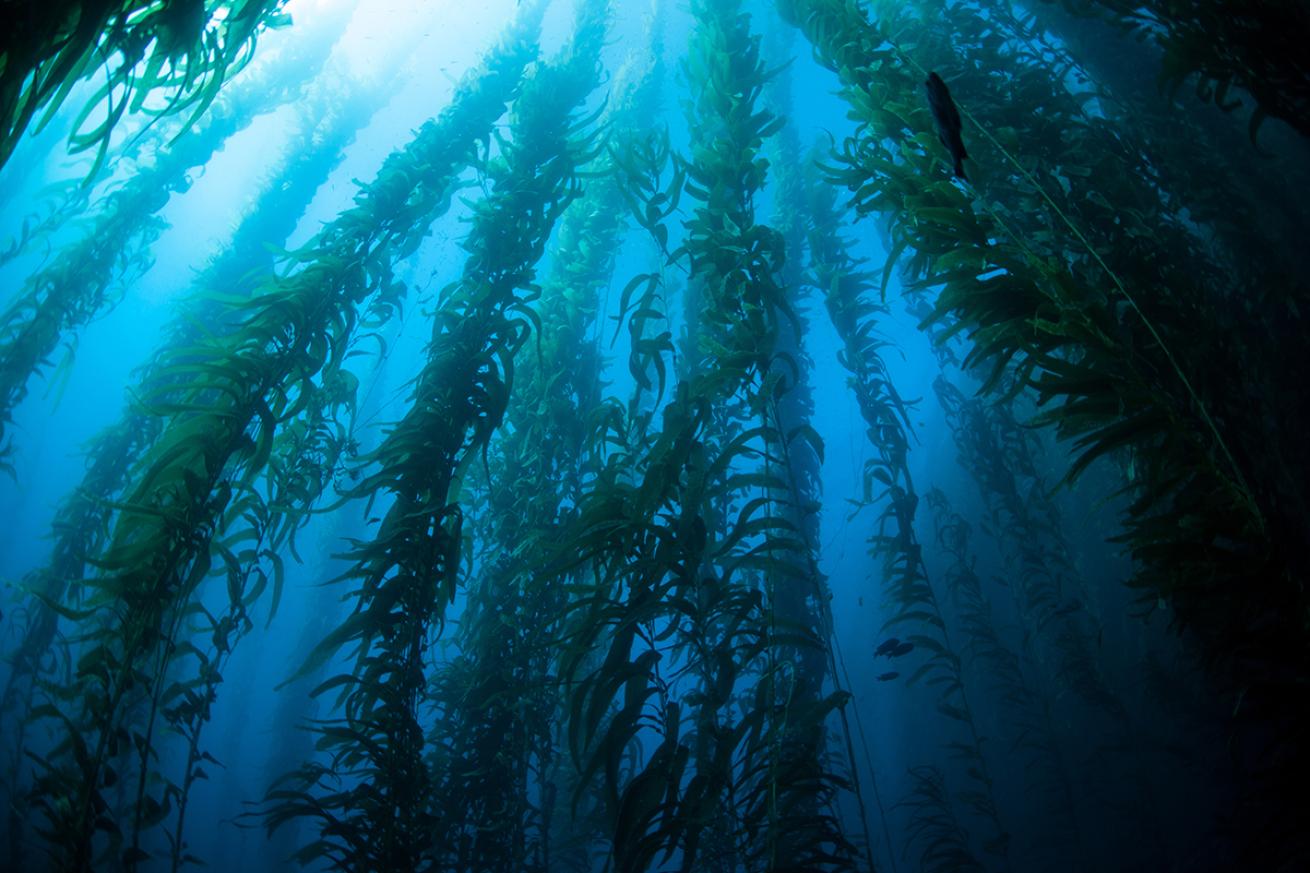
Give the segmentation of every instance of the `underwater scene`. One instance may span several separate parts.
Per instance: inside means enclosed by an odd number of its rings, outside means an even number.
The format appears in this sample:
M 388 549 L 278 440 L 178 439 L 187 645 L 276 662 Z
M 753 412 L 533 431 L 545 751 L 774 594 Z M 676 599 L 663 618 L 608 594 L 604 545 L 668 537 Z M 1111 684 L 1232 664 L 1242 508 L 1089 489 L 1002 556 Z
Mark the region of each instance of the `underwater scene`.
M 1056 873 L 1310 870 L 1310 3 L 1276 0 L 5 0 L 0 66 L 0 871 L 466 871 L 470 873 Z

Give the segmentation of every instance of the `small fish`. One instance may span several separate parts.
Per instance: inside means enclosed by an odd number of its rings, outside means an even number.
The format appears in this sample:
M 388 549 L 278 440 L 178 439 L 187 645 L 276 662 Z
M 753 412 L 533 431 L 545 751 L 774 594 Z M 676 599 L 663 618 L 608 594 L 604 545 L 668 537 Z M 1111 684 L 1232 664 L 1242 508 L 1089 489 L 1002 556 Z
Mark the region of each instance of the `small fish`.
M 891 681 L 899 677 L 899 673 L 894 671 L 882 673 L 876 679 L 881 682 Z
M 880 656 L 888 656 L 901 645 L 901 641 L 897 638 L 893 637 L 880 644 L 875 650 L 875 657 Z
M 893 658 L 903 657 L 913 651 L 915 647 L 913 643 L 907 643 L 909 642 L 898 645 L 895 649 L 888 653 L 888 657 Z
M 945 83 L 936 72 L 931 72 L 925 82 L 931 111 L 935 122 L 939 139 L 944 147 L 950 152 L 954 163 L 954 176 L 968 182 L 962 163 L 968 156 L 961 137 L 962 123 L 958 109 Z

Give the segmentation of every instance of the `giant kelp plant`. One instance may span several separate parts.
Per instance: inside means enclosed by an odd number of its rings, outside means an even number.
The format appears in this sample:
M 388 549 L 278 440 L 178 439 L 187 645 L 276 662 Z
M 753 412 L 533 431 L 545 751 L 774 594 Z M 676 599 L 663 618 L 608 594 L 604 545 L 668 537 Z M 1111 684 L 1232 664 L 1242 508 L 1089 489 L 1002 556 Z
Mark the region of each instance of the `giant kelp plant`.
M 10 205 L 0 249 L 0 458 L 7 472 L 0 722 L 4 865 L 17 870 L 287 869 L 379 871 L 1299 870 L 1308 864 L 1309 623 L 1302 322 L 1310 280 L 1296 242 L 1310 215 L 1281 181 L 1303 179 L 1310 75 L 1296 47 L 1306 16 L 1291 4 L 951 1 L 533 0 L 482 18 L 453 4 L 413 13 L 356 2 L 157 2 L 33 6 L 0 41 L 0 192 Z M 62 167 L 39 149 L 96 155 Z M 206 255 L 195 236 L 196 214 L 219 247 Z M 47 525 L 50 551 L 28 540 Z

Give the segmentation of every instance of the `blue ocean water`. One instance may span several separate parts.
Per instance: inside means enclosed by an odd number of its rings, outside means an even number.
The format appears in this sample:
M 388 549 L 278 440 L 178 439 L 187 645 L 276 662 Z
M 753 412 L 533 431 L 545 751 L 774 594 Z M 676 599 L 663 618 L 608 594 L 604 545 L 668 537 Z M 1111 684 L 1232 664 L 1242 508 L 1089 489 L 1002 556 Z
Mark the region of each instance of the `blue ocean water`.
M 0 485 L 0 782 L 3 868 L 17 870 L 770 870 L 1292 870 L 1307 855 L 1295 802 L 1304 677 L 1301 347 L 1305 153 L 1291 79 L 1222 71 L 1178 53 L 1191 18 L 1116 4 L 599 0 L 473 4 L 290 0 L 204 107 L 170 108 L 167 85 L 120 117 L 101 146 L 77 149 L 86 120 L 128 96 L 87 77 L 0 164 L 0 365 L 5 393 Z M 208 3 L 207 32 L 218 34 L 240 4 Z

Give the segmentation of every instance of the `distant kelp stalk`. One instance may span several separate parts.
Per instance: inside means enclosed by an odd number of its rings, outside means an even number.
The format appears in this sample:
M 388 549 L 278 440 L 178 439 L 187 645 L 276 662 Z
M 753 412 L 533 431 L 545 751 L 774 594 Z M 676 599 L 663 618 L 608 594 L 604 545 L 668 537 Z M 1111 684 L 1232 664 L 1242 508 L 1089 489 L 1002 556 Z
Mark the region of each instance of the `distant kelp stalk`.
M 615 96 L 599 122 L 610 145 L 582 170 L 592 181 L 561 216 L 540 298 L 530 304 L 540 326 L 516 354 L 505 426 L 499 430 L 485 463 L 470 468 L 468 521 L 480 546 L 455 642 L 460 653 L 437 668 L 429 686 L 434 714 L 428 735 L 435 796 L 442 825 L 441 853 L 450 869 L 511 869 L 545 873 L 578 856 L 580 865 L 602 830 L 598 810 L 584 804 L 575 816 L 535 798 L 565 798 L 571 782 L 567 756 L 562 754 L 566 691 L 560 687 L 558 665 L 572 646 L 563 626 L 570 611 L 571 578 L 556 579 L 541 571 L 556 551 L 555 536 L 570 516 L 604 449 L 594 431 L 603 410 L 600 306 L 630 222 L 613 157 L 658 106 L 664 71 L 658 43 L 616 73 Z M 487 829 L 482 823 L 494 817 L 502 823 Z
M 780 235 L 756 220 L 754 202 L 767 177 L 762 145 L 783 123 L 758 105 L 767 78 L 748 16 L 731 2 L 698 2 L 691 7 L 696 23 L 685 69 L 696 98 L 687 106 L 693 143 L 670 189 L 661 183 L 659 143 L 638 147 L 626 168 L 635 215 L 670 262 L 686 264 L 691 299 L 681 375 L 673 392 L 665 391 L 674 348 L 660 325 L 669 322 L 661 272 L 633 277 L 619 306 L 633 341 L 629 365 L 639 392 L 625 407 L 613 406 L 597 424 L 611 451 L 580 500 L 558 561 L 584 568 L 566 628 L 569 650 L 561 670 L 571 685 L 567 745 L 581 776 L 572 793 L 573 810 L 598 797 L 616 870 L 641 871 L 677 855 L 685 867 L 772 869 L 795 863 L 810 869 L 853 869 L 856 853 L 833 811 L 834 798 L 846 785 L 833 773 L 821 736 L 831 713 L 849 700 L 844 692 L 827 693 L 791 666 L 796 652 L 825 651 L 827 642 L 808 614 L 783 613 L 792 604 L 823 596 L 787 496 L 786 445 L 809 436 L 779 431 L 772 402 L 789 388 L 783 363 L 774 364 L 779 325 L 793 317 L 776 273 L 784 260 Z M 682 245 L 668 253 L 669 233 L 660 216 L 676 206 L 684 179 L 683 198 L 693 201 Z M 624 765 L 633 749 L 653 748 L 635 767 Z

